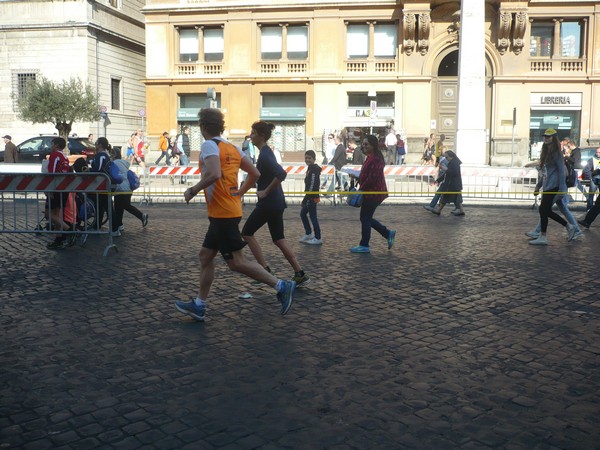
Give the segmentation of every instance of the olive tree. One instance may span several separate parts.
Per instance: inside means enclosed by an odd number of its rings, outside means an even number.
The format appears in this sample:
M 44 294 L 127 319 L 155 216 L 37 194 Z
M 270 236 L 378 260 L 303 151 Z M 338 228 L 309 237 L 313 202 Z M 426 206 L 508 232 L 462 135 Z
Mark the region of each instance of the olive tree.
M 98 97 L 89 84 L 84 84 L 81 79 L 77 78 L 55 82 L 44 77 L 39 78 L 26 84 L 21 94 L 17 97 L 18 117 L 22 120 L 34 123 L 53 123 L 60 136 L 67 139 L 71 131 L 74 122 L 89 122 L 99 120 Z

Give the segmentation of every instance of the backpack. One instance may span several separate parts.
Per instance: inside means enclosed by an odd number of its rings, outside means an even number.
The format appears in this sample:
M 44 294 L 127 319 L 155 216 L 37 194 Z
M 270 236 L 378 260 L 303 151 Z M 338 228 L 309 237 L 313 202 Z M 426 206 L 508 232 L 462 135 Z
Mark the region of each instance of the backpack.
M 576 185 L 577 175 L 574 162 L 567 158 L 566 160 L 565 158 L 566 174 L 566 182 L 567 188 L 573 187 Z
M 181 154 L 181 150 L 179 148 L 177 140 L 178 136 L 177 136 L 174 141 L 172 145 L 172 149 L 171 152 L 172 156 L 176 156 Z
M 127 173 L 127 178 L 130 185 L 132 192 L 140 187 L 140 182 L 139 178 L 132 170 L 128 170 Z
M 114 162 L 109 160 L 108 162 L 104 164 L 103 168 L 103 172 L 108 175 L 110 180 L 113 185 L 119 184 L 123 182 L 123 178 L 120 172 L 118 166 Z

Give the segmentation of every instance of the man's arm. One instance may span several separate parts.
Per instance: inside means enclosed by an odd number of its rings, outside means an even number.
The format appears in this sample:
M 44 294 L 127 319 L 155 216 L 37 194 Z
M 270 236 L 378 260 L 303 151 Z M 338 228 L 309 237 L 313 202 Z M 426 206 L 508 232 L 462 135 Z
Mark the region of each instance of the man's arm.
M 220 160 L 217 155 L 212 155 L 205 158 L 202 166 L 201 179 L 197 184 L 187 189 L 184 194 L 184 197 L 187 203 L 200 192 L 213 184 L 221 177 L 221 171 Z

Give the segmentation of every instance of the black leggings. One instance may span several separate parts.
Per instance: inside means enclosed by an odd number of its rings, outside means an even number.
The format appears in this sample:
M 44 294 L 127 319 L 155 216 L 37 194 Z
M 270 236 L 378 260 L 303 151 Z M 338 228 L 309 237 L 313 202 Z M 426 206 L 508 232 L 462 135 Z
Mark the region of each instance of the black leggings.
M 553 205 L 555 201 L 556 194 L 553 194 L 553 192 L 557 192 L 559 188 L 557 187 L 555 187 L 547 190 L 548 193 L 543 192 L 541 196 L 541 200 L 539 208 L 540 221 L 541 225 L 541 232 L 546 233 L 548 222 L 548 218 L 551 218 L 565 227 L 567 224 L 566 220 L 552 210 Z

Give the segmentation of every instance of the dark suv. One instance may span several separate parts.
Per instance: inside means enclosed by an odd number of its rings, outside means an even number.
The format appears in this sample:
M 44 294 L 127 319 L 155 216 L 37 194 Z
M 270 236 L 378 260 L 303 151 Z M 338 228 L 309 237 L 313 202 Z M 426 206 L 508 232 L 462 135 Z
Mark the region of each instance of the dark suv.
M 18 145 L 17 149 L 19 156 L 19 163 L 39 163 L 50 154 L 50 144 L 53 138 L 58 137 L 55 135 L 41 135 L 26 140 Z M 86 138 L 72 137 L 68 137 L 68 148 L 71 155 L 85 155 L 88 159 L 92 159 L 95 155 L 95 145 Z M 0 154 L 0 162 L 4 162 L 4 150 Z

